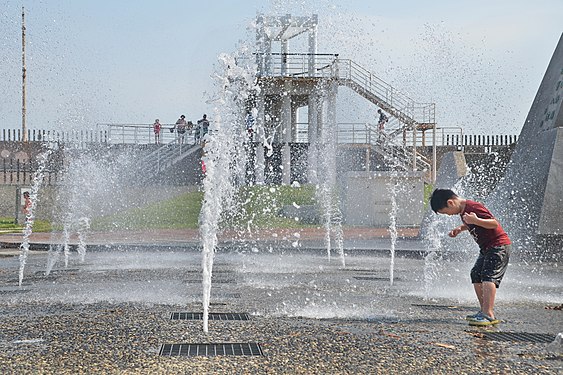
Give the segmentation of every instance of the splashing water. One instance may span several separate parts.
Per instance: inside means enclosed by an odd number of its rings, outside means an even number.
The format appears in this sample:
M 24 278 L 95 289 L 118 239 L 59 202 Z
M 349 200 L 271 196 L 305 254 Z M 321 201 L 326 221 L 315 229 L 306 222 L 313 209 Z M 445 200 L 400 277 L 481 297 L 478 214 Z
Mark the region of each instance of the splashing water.
M 32 233 L 34 218 L 34 213 L 38 200 L 38 193 L 43 182 L 44 173 L 49 157 L 52 152 L 51 148 L 37 155 L 38 167 L 33 176 L 30 195 L 31 205 L 26 214 L 23 240 L 20 246 L 20 253 L 19 258 L 20 262 L 19 273 L 19 286 L 21 287 L 23 279 L 25 267 L 29 251 L 29 238 Z
M 84 263 L 86 251 L 86 235 L 90 227 L 90 219 L 87 217 L 82 217 L 78 219 L 77 228 L 78 242 L 77 251 L 80 257 L 80 261 Z
M 391 203 L 391 209 L 389 213 L 390 224 L 389 225 L 389 230 L 391 242 L 390 251 L 390 285 L 392 286 L 394 282 L 394 274 L 395 252 L 395 248 L 398 235 L 397 226 L 397 217 L 398 207 L 397 200 L 398 186 L 397 182 L 392 179 L 388 185 L 388 190 L 390 191 Z
M 324 155 L 325 157 L 319 158 L 319 167 L 318 176 L 319 184 L 316 191 L 317 201 L 320 203 L 325 231 L 324 239 L 329 262 L 331 258 L 331 234 L 333 234 L 342 266 L 345 267 L 345 256 L 343 246 L 342 213 L 341 213 L 336 180 L 336 118 L 334 101 L 336 93 L 336 87 L 331 87 L 329 83 L 321 92 L 329 92 L 328 97 L 328 102 L 323 112 L 327 121 L 321 121 L 321 133 L 318 151 L 318 155 Z
M 216 248 L 218 242 L 217 235 L 222 214 L 234 208 L 233 197 L 238 185 L 245 180 L 238 177 L 243 176 L 246 159 L 244 147 L 245 134 L 244 123 L 244 102 L 248 97 L 250 89 L 257 89 L 254 85 L 254 67 L 243 67 L 237 65 L 237 56 L 223 54 L 218 57 L 222 72 L 215 75 L 215 83 L 220 93 L 216 102 L 214 123 L 215 127 L 213 133 L 209 134 L 204 143 L 204 153 L 203 160 L 206 166 L 206 173 L 203 183 L 204 195 L 200 218 L 200 235 L 203 247 L 202 254 L 203 288 L 203 331 L 208 333 L 208 317 L 211 289 L 211 282 L 213 262 Z
M 432 285 L 433 281 L 437 278 L 439 265 L 438 261 L 440 257 L 439 252 L 442 248 L 442 243 L 441 239 L 443 235 L 440 226 L 441 223 L 437 220 L 432 220 L 426 233 L 424 240 L 429 243 L 428 247 L 428 251 L 424 258 L 424 290 L 425 292 L 424 297 L 425 301 L 430 299 Z

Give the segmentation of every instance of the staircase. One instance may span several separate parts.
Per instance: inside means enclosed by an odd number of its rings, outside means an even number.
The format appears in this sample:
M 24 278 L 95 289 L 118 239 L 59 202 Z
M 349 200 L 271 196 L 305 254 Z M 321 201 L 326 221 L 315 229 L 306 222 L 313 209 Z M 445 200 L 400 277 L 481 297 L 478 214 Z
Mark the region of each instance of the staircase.
M 200 144 L 188 144 L 184 143 L 185 134 L 182 134 L 172 141 L 162 146 L 139 160 L 136 165 L 140 172 L 141 179 L 148 180 L 155 177 L 160 173 L 167 170 L 176 164 L 182 161 L 190 155 L 201 149 Z
M 370 134 L 368 138 L 373 146 L 373 150 L 382 156 L 396 168 L 406 171 L 410 171 L 414 170 L 426 172 L 425 180 L 430 183 L 431 176 L 427 174 L 431 171 L 431 161 L 424 156 L 417 152 L 410 152 L 401 144 L 397 142 L 398 135 L 403 133 L 402 129 L 397 129 L 391 132 L 380 132 L 375 125 L 367 124 L 366 126 Z
M 370 134 L 368 138 L 374 147 L 375 151 L 394 164 L 395 167 L 407 171 L 414 170 L 430 172 L 432 167 L 430 161 L 414 149 L 408 153 L 401 141 L 397 141 L 398 137 L 403 135 L 405 131 L 412 131 L 432 129 L 435 125 L 435 103 L 418 103 L 380 79 L 358 64 L 350 60 L 338 59 L 334 61 L 337 67 L 333 70 L 336 74 L 339 84 L 350 88 L 363 97 L 376 105 L 391 116 L 386 125 L 386 131 L 381 132 L 373 125 L 366 125 Z
M 339 84 L 350 88 L 360 95 L 376 105 L 403 124 L 403 128 L 410 130 L 416 129 L 418 130 L 431 128 L 435 123 L 435 103 L 418 103 L 382 80 L 378 78 L 366 69 L 351 60 L 343 59 L 338 59 L 333 62 L 337 66 L 333 70 L 336 74 Z

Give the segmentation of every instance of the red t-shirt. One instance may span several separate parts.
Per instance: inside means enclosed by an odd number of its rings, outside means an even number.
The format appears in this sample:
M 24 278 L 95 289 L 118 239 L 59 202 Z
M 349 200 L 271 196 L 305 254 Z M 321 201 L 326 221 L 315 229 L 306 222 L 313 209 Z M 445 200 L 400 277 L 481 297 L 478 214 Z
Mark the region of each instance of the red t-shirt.
M 483 227 L 472 224 L 465 223 L 462 216 L 466 213 L 475 213 L 477 217 L 484 219 L 490 219 L 494 217 L 490 211 L 481 203 L 470 200 L 466 200 L 465 208 L 460 215 L 465 225 L 469 228 L 469 232 L 473 237 L 479 246 L 482 252 L 486 252 L 489 248 L 512 244 L 507 234 L 502 228 L 500 224 L 494 229 L 487 229 Z

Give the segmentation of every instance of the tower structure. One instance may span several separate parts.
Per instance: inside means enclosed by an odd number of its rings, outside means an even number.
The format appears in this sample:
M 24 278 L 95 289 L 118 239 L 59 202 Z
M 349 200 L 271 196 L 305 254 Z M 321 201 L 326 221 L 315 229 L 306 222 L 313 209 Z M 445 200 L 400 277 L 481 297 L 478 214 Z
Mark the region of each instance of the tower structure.
M 265 145 L 270 151 L 281 148 L 281 184 L 291 184 L 292 155 L 291 146 L 297 139 L 298 131 L 301 139 L 306 135 L 307 151 L 307 181 L 314 184 L 318 183 L 319 150 L 329 150 L 322 143 L 328 142 L 327 132 L 336 132 L 336 112 L 338 86 L 346 86 L 388 113 L 400 125 L 393 134 L 378 134 L 366 141 L 368 153 L 373 149 L 407 171 L 427 171 L 429 181 L 435 178 L 435 164 L 416 152 L 416 131 L 435 130 L 435 107 L 433 103 L 419 104 L 351 60 L 340 59 L 338 54 L 326 54 L 317 52 L 317 33 L 318 15 L 303 17 L 287 14 L 283 16 L 258 15 L 256 26 L 256 49 L 257 80 L 260 88 L 248 108 L 256 108 L 255 131 L 254 140 L 258 145 L 254 166 L 255 183 L 261 184 L 265 182 L 265 157 L 260 145 Z M 414 141 L 411 155 L 396 150 L 405 148 L 393 143 L 391 138 L 401 133 L 405 139 L 407 131 L 412 131 Z M 298 129 L 298 110 L 301 106 L 307 108 L 307 129 Z M 290 43 L 298 48 L 305 52 L 290 52 Z M 367 129 L 363 133 L 379 132 L 375 128 Z M 336 155 L 322 155 L 331 158 Z
M 335 106 L 336 86 L 330 86 L 325 82 L 334 78 L 331 71 L 336 55 L 317 55 L 317 30 L 318 18 L 316 14 L 309 17 L 298 17 L 287 14 L 280 17 L 265 16 L 261 15 L 257 17 L 257 51 L 256 55 L 257 73 L 260 90 L 256 98 L 257 117 L 256 122 L 257 131 L 255 140 L 260 144 L 281 144 L 281 184 L 289 184 L 291 180 L 291 155 L 290 144 L 296 140 L 297 132 L 297 112 L 300 107 L 308 106 L 308 181 L 316 184 L 317 158 L 316 154 L 319 132 L 324 119 L 323 108 L 330 100 L 330 105 Z M 256 183 L 264 183 L 264 154 L 257 151 L 255 167 Z M 290 41 L 305 36 L 307 40 L 295 41 L 307 46 L 307 53 L 290 53 Z M 279 52 L 274 52 L 275 47 L 279 48 Z

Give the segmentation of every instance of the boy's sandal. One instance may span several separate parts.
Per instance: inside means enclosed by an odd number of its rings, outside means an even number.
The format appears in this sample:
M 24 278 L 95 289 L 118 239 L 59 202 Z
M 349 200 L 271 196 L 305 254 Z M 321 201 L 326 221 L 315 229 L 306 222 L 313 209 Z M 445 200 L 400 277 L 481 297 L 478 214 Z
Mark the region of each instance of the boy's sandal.
M 464 318 L 469 321 L 474 320 L 483 314 L 482 313 L 481 311 L 476 312 L 478 313 L 468 315 Z
M 493 318 L 490 317 L 482 313 L 477 317 L 473 320 L 469 320 L 469 325 L 474 326 L 486 326 L 493 325 L 497 324 L 501 322 L 499 319 Z

